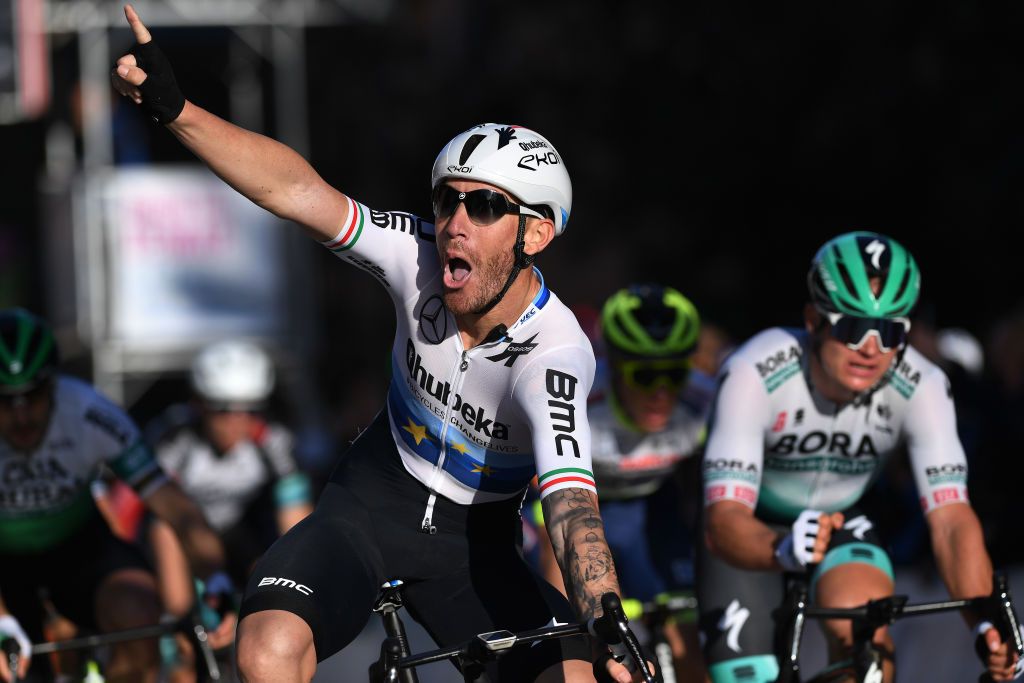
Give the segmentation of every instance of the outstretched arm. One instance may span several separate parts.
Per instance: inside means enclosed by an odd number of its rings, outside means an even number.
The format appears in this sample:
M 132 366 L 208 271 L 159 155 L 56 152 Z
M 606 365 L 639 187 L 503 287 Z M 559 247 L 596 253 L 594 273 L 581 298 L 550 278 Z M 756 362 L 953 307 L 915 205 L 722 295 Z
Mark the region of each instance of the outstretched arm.
M 168 129 L 215 173 L 232 187 L 255 203 L 282 218 L 294 221 L 305 227 L 314 238 L 323 241 L 334 238 L 347 216 L 348 208 L 344 195 L 326 183 L 301 156 L 289 147 L 267 137 L 241 128 L 210 113 L 186 100 L 180 113 L 167 124 Z M 115 90 L 141 105 L 145 97 L 139 88 L 149 76 L 133 53 L 118 58 L 112 80 Z M 131 5 L 125 5 L 125 15 L 139 46 L 152 42 L 152 36 Z

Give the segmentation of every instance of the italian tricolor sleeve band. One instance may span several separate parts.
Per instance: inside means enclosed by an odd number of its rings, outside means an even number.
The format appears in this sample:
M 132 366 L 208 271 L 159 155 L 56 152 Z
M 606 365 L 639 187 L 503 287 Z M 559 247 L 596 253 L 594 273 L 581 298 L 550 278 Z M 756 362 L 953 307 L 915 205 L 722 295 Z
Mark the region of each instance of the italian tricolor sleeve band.
M 595 481 L 591 471 L 581 468 L 560 468 L 549 471 L 538 477 L 539 486 L 541 498 L 555 491 L 567 488 L 582 488 L 597 494 Z
M 341 253 L 350 249 L 358 240 L 364 225 L 365 210 L 363 206 L 346 196 L 348 208 L 348 215 L 345 223 L 335 238 L 321 243 L 335 253 Z

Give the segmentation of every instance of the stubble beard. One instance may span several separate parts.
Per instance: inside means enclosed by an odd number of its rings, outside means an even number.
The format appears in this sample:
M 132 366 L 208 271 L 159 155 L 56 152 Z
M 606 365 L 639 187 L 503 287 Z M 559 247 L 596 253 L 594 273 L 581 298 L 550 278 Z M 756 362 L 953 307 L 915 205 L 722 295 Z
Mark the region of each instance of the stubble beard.
M 456 290 L 445 290 L 443 297 L 445 305 L 452 314 L 458 316 L 476 313 L 501 291 L 513 267 L 514 255 L 511 250 L 501 250 L 474 269 L 471 276 L 473 280 L 468 287 Z

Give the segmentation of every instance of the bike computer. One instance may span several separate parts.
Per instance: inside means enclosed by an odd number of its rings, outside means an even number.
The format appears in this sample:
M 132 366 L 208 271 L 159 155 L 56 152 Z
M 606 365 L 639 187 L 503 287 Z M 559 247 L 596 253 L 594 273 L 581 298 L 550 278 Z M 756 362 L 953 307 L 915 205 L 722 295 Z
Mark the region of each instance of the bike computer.
M 498 630 L 491 632 L 483 633 L 477 635 L 477 639 L 490 651 L 500 651 L 511 647 L 517 641 L 517 636 L 512 632 L 505 630 Z

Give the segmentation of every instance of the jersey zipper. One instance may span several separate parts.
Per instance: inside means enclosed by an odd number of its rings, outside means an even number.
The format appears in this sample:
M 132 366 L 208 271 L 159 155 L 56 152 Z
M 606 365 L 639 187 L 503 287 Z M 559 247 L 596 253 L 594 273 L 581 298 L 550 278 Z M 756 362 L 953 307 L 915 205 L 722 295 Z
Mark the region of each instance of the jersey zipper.
M 462 381 L 469 366 L 469 354 L 480 349 L 490 349 L 498 344 L 512 340 L 506 332 L 501 338 L 492 342 L 478 345 L 471 350 L 462 349 L 459 362 L 454 368 L 449 378 L 451 389 L 448 402 L 445 406 L 442 427 L 439 434 L 440 446 L 438 459 L 427 486 L 430 493 L 428 498 L 424 516 L 421 521 L 420 531 L 432 535 L 437 533 L 437 529 L 432 520 L 434 507 L 437 499 L 437 495 L 434 490 L 434 486 L 441 474 L 447 453 L 446 433 L 449 429 L 452 403 L 452 399 L 461 387 Z M 460 337 L 459 344 L 463 345 Z
M 428 484 L 429 494 L 424 516 L 421 522 L 420 531 L 432 535 L 438 531 L 432 521 L 433 512 L 437 497 L 434 490 L 435 484 L 440 476 L 447 453 L 446 434 L 450 424 L 451 409 L 454 396 L 461 387 L 461 381 L 468 366 L 468 350 L 462 349 L 460 361 L 454 368 L 449 378 L 450 391 L 442 420 L 442 427 L 439 434 L 440 445 L 438 459 Z

